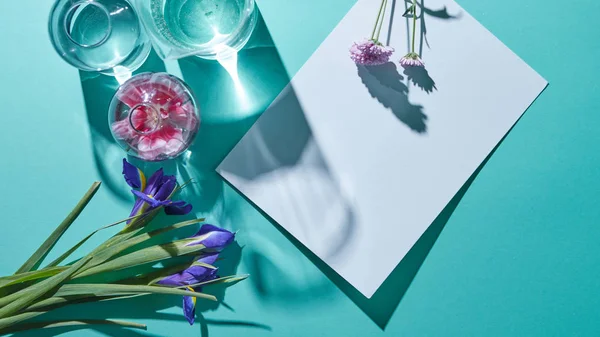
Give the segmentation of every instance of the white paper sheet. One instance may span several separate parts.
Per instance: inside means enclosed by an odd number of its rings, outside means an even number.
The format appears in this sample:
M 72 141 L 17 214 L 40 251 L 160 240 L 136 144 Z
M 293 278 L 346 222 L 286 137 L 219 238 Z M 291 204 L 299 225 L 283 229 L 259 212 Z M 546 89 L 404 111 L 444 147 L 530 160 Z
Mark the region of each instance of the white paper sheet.
M 425 4 L 430 10 L 425 15 L 426 36 L 423 40 L 422 54 L 428 72 L 415 69 L 405 71 L 397 62 L 408 51 L 409 23 L 402 15 L 406 8 L 404 1 L 397 1 L 393 13 L 393 24 L 387 25 L 393 9 L 389 5 L 380 39 L 396 49 L 392 63 L 376 67 L 357 67 L 349 58 L 348 50 L 352 43 L 370 34 L 380 2 L 375 0 L 360 0 L 350 11 L 300 70 L 287 87 L 221 164 L 218 170 L 227 180 L 367 297 L 373 294 L 465 182 L 548 83 L 452 0 L 428 0 Z M 417 27 L 417 47 L 421 39 L 421 23 Z

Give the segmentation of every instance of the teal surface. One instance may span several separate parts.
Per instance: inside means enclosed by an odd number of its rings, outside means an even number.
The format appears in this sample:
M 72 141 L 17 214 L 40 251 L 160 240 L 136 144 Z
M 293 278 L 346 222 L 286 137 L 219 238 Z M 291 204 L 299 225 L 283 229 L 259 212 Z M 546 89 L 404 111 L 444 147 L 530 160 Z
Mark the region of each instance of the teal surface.
M 203 108 L 203 127 L 189 157 L 165 164 L 168 171 L 196 179 L 199 183 L 185 192 L 197 213 L 222 226 L 239 231 L 238 239 L 241 249 L 232 249 L 226 262 L 242 273 L 250 273 L 252 278 L 226 290 L 223 306 L 202 305 L 198 323 L 191 328 L 180 315 L 180 299 L 160 296 L 74 308 L 58 312 L 54 316 L 82 318 L 118 318 L 148 323 L 148 332 L 113 330 L 56 330 L 22 336 L 246 336 L 600 336 L 598 317 L 600 266 L 600 156 L 596 153 L 600 143 L 599 24 L 600 3 L 592 0 L 556 1 L 552 0 L 498 1 L 459 0 L 460 4 L 551 83 L 546 90 L 521 119 L 474 178 L 462 190 L 372 299 L 365 299 L 267 219 L 214 174 L 213 169 L 354 3 L 354 0 L 258 0 L 264 20 L 247 50 L 240 54 L 240 78 L 248 94 L 245 102 L 235 98 L 231 81 L 220 65 L 190 58 L 179 62 L 180 71 L 199 97 Z M 0 275 L 14 272 L 63 218 L 95 179 L 104 181 L 102 189 L 50 256 L 54 257 L 95 228 L 126 216 L 133 201 L 120 175 L 122 152 L 111 140 L 106 123 L 106 107 L 118 84 L 113 79 L 80 73 L 63 62 L 52 49 L 45 30 L 51 0 L 1 1 L 0 14 L 2 131 L 1 200 Z M 157 71 L 166 68 L 154 55 L 143 69 Z M 112 233 L 106 232 L 92 239 L 80 251 L 88 251 Z

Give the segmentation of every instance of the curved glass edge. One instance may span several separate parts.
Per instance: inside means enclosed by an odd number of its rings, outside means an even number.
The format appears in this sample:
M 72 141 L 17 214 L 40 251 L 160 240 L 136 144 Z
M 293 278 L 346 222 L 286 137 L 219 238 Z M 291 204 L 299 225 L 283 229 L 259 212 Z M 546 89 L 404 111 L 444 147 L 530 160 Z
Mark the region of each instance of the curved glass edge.
M 212 60 L 216 59 L 220 51 L 214 47 L 194 48 L 183 48 L 178 46 L 171 42 L 160 34 L 159 30 L 152 17 L 152 8 L 151 1 L 147 0 L 133 0 L 133 3 L 152 44 L 154 49 L 161 59 L 166 60 L 173 60 L 191 56 L 195 56 Z M 221 44 L 228 50 L 240 51 L 249 40 L 256 26 L 258 14 L 255 0 L 247 0 L 247 9 L 250 9 L 250 14 L 246 15 L 235 31 L 231 33 L 229 38 Z

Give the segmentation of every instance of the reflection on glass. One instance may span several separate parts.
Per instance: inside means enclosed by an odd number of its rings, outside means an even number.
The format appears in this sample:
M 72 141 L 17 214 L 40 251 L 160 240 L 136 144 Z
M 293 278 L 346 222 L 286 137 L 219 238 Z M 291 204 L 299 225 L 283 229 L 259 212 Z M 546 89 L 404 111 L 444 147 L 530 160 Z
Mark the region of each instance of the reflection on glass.
M 52 43 L 60 56 L 70 64 L 84 71 L 98 71 L 108 75 L 120 75 L 130 73 L 140 67 L 146 59 L 151 49 L 151 45 L 134 9 L 127 0 L 58 0 L 51 11 L 49 22 L 49 31 Z
M 191 55 L 195 55 L 208 59 L 217 59 L 223 52 L 238 51 L 248 42 L 257 21 L 257 17 L 254 0 L 137 0 L 136 4 L 139 8 L 143 22 L 150 34 L 153 43 L 159 55 L 165 59 L 175 59 Z
M 109 121 L 112 133 L 116 141 L 128 154 L 147 161 L 160 161 L 174 158 L 180 155 L 190 146 L 198 131 L 200 122 L 199 111 L 194 97 L 185 83 L 174 76 L 164 73 L 142 73 L 131 78 L 120 87 L 111 101 L 109 112 Z

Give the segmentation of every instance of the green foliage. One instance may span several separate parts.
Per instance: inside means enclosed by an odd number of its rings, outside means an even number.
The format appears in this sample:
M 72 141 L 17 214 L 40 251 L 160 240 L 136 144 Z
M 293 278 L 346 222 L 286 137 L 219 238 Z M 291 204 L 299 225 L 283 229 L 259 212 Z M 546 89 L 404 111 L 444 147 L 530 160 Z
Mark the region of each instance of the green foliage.
M 204 245 L 189 245 L 192 240 L 185 239 L 156 244 L 150 239 L 158 237 L 165 241 L 168 233 L 203 222 L 205 219 L 196 219 L 182 222 L 151 231 L 147 231 L 145 226 L 155 217 L 160 207 L 147 213 L 121 220 L 95 230 L 42 269 L 37 270 L 46 256 L 87 205 L 101 185 L 97 181 L 88 191 L 64 220 L 38 249 L 14 275 L 0 277 L 0 335 L 26 330 L 78 325 L 115 325 L 124 327 L 145 329 L 145 325 L 135 323 L 111 320 L 68 320 L 41 322 L 29 320 L 58 308 L 79 303 L 113 300 L 121 300 L 133 297 L 160 294 L 187 296 L 214 301 L 218 300 L 212 295 L 190 291 L 181 287 L 169 287 L 156 284 L 160 279 L 183 270 L 194 264 L 210 268 L 215 267 L 194 261 L 194 257 L 203 254 Z M 85 256 L 68 265 L 60 265 L 95 234 L 102 230 L 128 221 L 133 220 L 118 233 L 107 240 Z M 124 271 L 129 274 L 119 282 L 100 282 L 90 283 L 88 276 L 97 275 L 107 275 L 119 271 Z M 227 283 L 234 283 L 248 277 L 244 275 L 219 278 L 193 286 Z M 135 267 L 160 261 L 168 266 L 139 273 L 130 272 Z M 184 258 L 183 263 L 175 258 Z

